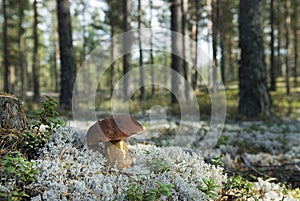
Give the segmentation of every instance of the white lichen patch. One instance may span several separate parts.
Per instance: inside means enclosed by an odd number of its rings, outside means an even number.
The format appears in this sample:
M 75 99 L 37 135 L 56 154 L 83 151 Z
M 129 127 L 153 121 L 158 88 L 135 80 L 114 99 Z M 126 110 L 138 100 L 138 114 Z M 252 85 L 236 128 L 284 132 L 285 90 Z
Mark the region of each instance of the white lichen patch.
M 165 184 L 173 184 L 171 191 L 172 195 L 169 198 L 162 196 L 161 200 L 208 200 L 207 195 L 197 189 L 197 185 L 203 185 L 202 178 L 213 178 L 220 187 L 226 180 L 226 175 L 222 174 L 222 169 L 205 163 L 201 157 L 195 154 L 190 154 L 185 152 L 179 147 L 157 147 L 153 145 L 140 145 L 140 144 L 129 146 L 134 160 L 133 167 L 120 171 L 108 168 L 105 159 L 101 154 L 87 150 L 83 142 L 84 132 L 73 128 L 59 128 L 42 150 L 39 159 L 36 160 L 36 166 L 40 170 L 40 174 L 36 177 L 36 181 L 29 186 L 38 195 L 31 200 L 123 200 L 131 183 L 135 182 L 142 186 L 146 189 L 150 189 L 156 186 L 157 182 L 161 182 Z

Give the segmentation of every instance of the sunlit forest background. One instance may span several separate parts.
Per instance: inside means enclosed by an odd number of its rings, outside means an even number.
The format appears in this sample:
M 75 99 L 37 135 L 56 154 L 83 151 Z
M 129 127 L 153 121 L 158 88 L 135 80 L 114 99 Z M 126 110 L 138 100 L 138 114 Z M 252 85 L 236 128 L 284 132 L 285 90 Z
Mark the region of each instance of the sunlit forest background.
M 2 49 L 1 70 L 3 77 L 0 81 L 0 85 L 4 92 L 9 92 L 24 100 L 38 102 L 43 94 L 50 94 L 60 99 L 61 106 L 68 110 L 70 105 L 72 85 L 76 74 L 90 53 L 102 42 L 116 35 L 126 31 L 152 27 L 157 28 L 164 28 L 181 33 L 196 41 L 197 47 L 192 47 L 194 56 L 199 52 L 198 48 L 205 52 L 215 65 L 214 72 L 207 77 L 215 82 L 220 82 L 214 78 L 216 70 L 227 90 L 229 113 L 238 114 L 239 90 L 247 90 L 238 86 L 239 81 L 243 80 L 254 88 L 253 82 L 247 80 L 252 71 L 241 71 L 239 76 L 239 68 L 243 63 L 241 59 L 241 46 L 239 42 L 240 35 L 245 33 L 240 31 L 239 22 L 244 19 L 239 19 L 239 1 L 233 0 L 216 0 L 178 1 L 176 5 L 172 7 L 172 2 L 159 0 L 155 1 L 103 1 L 99 0 L 85 1 L 76 0 L 69 2 L 62 0 L 60 5 L 55 1 L 32 1 L 28 0 L 16 1 L 3 0 L 1 6 L 1 33 L 2 39 L 0 44 Z M 296 115 L 299 107 L 297 99 L 298 81 L 298 42 L 299 30 L 298 1 L 289 1 L 265 0 L 260 5 L 259 10 L 254 14 L 263 18 L 254 19 L 255 23 L 260 23 L 259 28 L 254 30 L 254 37 L 261 36 L 263 41 L 256 38 L 248 38 L 254 43 L 258 41 L 262 45 L 253 48 L 263 53 L 263 68 L 258 68 L 262 73 L 262 82 L 266 89 L 261 93 L 271 93 L 273 101 L 268 101 L 273 111 L 286 115 Z M 179 70 L 175 68 L 171 55 L 165 55 L 158 51 L 147 50 L 140 53 L 140 57 L 130 57 L 129 62 L 123 62 L 122 58 L 111 67 L 111 73 L 106 73 L 99 83 L 98 89 L 108 96 L 121 76 L 130 69 L 150 63 L 160 64 L 174 69 L 182 73 L 198 94 L 207 90 L 203 83 L 203 80 L 192 67 L 183 62 Z M 135 97 L 151 99 L 161 90 L 158 86 L 140 88 Z M 66 67 L 62 67 L 60 52 L 62 47 L 68 47 L 71 54 L 67 60 Z M 269 111 L 258 111 L 254 115 L 261 113 L 269 113 Z M 169 98 L 164 98 L 161 102 L 170 102 Z M 250 4 L 245 5 L 245 9 L 252 9 Z M 67 19 L 71 22 L 69 27 L 67 22 L 62 22 Z M 59 7 L 62 13 L 60 20 Z M 153 43 L 153 50 L 157 44 Z M 252 95 L 245 95 L 252 99 Z M 60 44 L 59 40 L 60 36 L 62 40 Z M 240 101 L 241 105 L 246 101 Z M 246 75 L 245 80 L 242 74 Z M 145 76 L 155 76 L 150 74 Z M 205 97 L 205 92 L 201 97 Z

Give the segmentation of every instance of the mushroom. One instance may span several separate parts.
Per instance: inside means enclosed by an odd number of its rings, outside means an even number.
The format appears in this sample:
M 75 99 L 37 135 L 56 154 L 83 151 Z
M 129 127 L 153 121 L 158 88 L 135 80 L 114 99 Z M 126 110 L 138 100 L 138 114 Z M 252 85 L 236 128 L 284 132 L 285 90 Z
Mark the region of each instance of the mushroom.
M 104 155 L 107 159 L 108 165 L 113 166 L 120 170 L 124 168 L 132 166 L 133 161 L 131 156 L 129 150 L 124 141 L 126 139 L 130 136 L 139 132 L 143 131 L 143 128 L 138 121 L 131 116 L 125 114 L 123 115 L 117 115 L 109 116 L 97 122 L 89 128 L 85 138 L 88 148 L 94 151 L 98 151 Z

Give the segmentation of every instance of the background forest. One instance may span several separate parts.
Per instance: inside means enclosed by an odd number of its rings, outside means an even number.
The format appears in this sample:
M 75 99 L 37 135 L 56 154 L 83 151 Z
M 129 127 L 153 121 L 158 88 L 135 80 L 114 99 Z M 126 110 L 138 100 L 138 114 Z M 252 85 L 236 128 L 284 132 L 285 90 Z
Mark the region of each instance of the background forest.
M 241 53 L 243 34 L 247 44 L 247 37 L 254 37 L 251 49 L 260 51 L 263 56 L 261 67 L 256 68 L 261 72 L 263 82 L 258 88 L 267 88 L 261 93 L 271 93 L 273 97 L 273 110 L 280 112 L 279 108 L 284 109 L 288 106 L 289 110 L 285 114 L 291 113 L 298 104 L 293 101 L 297 91 L 298 40 L 298 1 L 282 1 L 270 0 L 261 2 L 255 15 L 263 17 L 254 19 L 259 25 L 251 36 L 250 30 L 243 31 L 242 24 L 250 24 L 249 19 L 239 16 L 239 9 L 252 9 L 255 3 L 249 3 L 239 7 L 239 1 L 232 0 L 178 1 L 174 5 L 167 1 L 95 1 L 73 1 L 69 3 L 65 1 L 11 1 L 3 0 L 1 5 L 2 15 L 1 19 L 2 27 L 1 34 L 3 38 L 0 43 L 3 54 L 1 58 L 1 70 L 3 77 L 0 84 L 5 92 L 12 93 L 23 99 L 28 98 L 37 102 L 41 94 L 53 92 L 60 95 L 60 104 L 68 109 L 71 96 L 72 84 L 78 71 L 90 52 L 96 48 L 101 42 L 125 31 L 149 27 L 167 28 L 188 36 L 197 42 L 197 46 L 190 48 L 194 49 L 193 54 L 196 55 L 198 46 L 211 58 L 215 66 L 213 74 L 206 76 L 216 83 L 216 70 L 221 76 L 222 81 L 228 90 L 236 87 L 240 80 L 241 99 L 240 104 L 247 102 L 243 100 L 243 91 L 252 91 L 242 87 L 246 85 L 253 89 L 257 80 L 246 79 L 252 74 L 256 77 L 255 72 L 241 69 L 239 74 L 239 68 L 243 63 L 243 53 Z M 182 74 L 192 85 L 195 90 L 200 90 L 204 80 L 186 62 L 174 61 L 171 55 L 165 55 L 160 52 L 146 50 L 141 52 L 141 57 L 132 57 L 125 63 L 121 59 L 111 66 L 111 72 L 106 74 L 99 84 L 99 90 L 108 92 L 113 89 L 115 82 L 130 69 L 151 63 L 169 66 Z M 69 47 L 72 53 L 61 67 L 60 48 Z M 227 106 L 237 112 L 238 90 L 234 90 L 227 97 L 234 96 L 235 104 Z M 259 111 L 253 114 L 240 110 L 240 114 L 249 115 L 256 115 L 270 111 Z M 68 23 L 63 21 L 69 11 L 71 27 L 63 23 Z M 155 87 L 147 87 L 147 93 L 153 96 L 155 92 Z M 143 86 L 139 92 L 143 100 L 146 95 Z M 257 93 L 250 95 L 245 95 L 246 99 L 254 99 Z M 59 24 L 59 7 L 63 13 Z M 61 45 L 59 41 L 59 30 L 61 30 Z
M 6 129 L 6 122 L 13 122 L 0 112 L 0 132 L 0 200 L 199 200 L 300 200 L 300 142 L 299 133 L 300 125 L 299 40 L 299 0 L 96 0 L 44 0 L 2 0 L 0 7 L 1 41 L 0 73 L 3 79 L 0 79 L 0 105 L 6 108 L 5 98 L 15 99 L 5 93 L 12 94 L 21 100 L 28 120 L 24 120 L 22 130 Z M 128 166 L 119 168 L 106 163 L 110 156 L 92 150 L 85 135 L 92 124 L 91 114 L 100 119 L 126 107 L 128 101 L 129 113 L 141 123 L 142 134 L 127 139 L 128 148 L 122 138 L 111 142 L 124 144 L 130 162 Z M 181 35 L 171 34 L 160 35 L 155 30 L 146 28 L 156 28 L 173 31 Z M 202 113 L 197 119 L 190 120 L 184 117 L 194 113 Z M 103 66 L 107 67 L 100 80 L 97 76 Z M 197 108 L 193 108 L 192 97 L 195 97 Z M 132 30 L 132 35 L 119 35 Z M 129 51 L 134 44 L 138 51 Z M 206 63 L 198 72 L 195 67 L 202 66 Z M 118 52 L 127 52 L 120 56 Z M 114 97 L 115 90 L 119 93 Z

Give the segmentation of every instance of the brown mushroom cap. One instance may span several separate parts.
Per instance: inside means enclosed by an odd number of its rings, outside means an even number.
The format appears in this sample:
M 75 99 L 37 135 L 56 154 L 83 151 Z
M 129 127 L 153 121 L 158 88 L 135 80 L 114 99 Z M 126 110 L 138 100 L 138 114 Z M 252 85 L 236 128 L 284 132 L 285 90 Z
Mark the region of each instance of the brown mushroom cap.
M 125 115 L 117 115 L 109 116 L 97 122 L 89 128 L 87 133 L 86 136 L 86 141 L 88 145 L 93 145 L 97 144 L 101 142 L 105 142 L 115 140 L 122 140 L 127 138 L 132 135 L 140 132 L 143 131 L 143 128 L 139 122 L 131 116 L 127 114 L 123 114 Z

